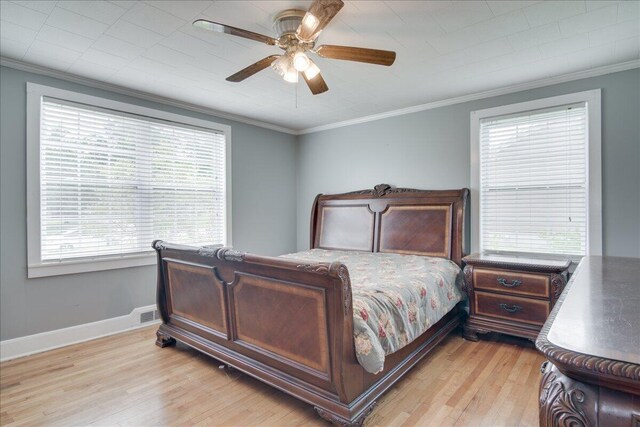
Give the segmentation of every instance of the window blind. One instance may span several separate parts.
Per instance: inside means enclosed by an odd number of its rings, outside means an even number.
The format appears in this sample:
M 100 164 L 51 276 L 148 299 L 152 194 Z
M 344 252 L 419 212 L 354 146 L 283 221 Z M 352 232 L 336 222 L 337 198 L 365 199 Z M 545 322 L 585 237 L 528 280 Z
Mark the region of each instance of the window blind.
M 588 145 L 587 108 L 585 103 L 576 104 L 514 115 L 485 119 L 480 121 L 480 236 L 482 250 L 493 251 L 575 255 L 585 255 L 587 232 L 587 149 Z
M 224 244 L 226 240 L 226 143 L 224 132 L 44 97 L 41 106 L 40 137 L 40 159 L 41 261 L 51 262 L 79 259 L 91 259 L 149 253 L 153 239 L 161 239 L 184 244 Z

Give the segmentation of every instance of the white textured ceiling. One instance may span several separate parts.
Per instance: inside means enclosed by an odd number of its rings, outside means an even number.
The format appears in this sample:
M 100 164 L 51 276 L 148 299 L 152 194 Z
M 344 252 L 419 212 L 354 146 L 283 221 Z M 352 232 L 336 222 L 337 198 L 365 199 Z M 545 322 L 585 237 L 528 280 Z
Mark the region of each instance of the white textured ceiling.
M 285 82 L 269 68 L 240 83 L 225 82 L 226 77 L 268 55 L 280 53 L 280 49 L 237 37 L 195 29 L 190 25 L 195 18 L 204 18 L 272 36 L 273 15 L 287 8 L 307 9 L 311 1 L 1 1 L 0 5 L 0 52 L 2 56 L 55 69 L 298 130 L 559 75 L 640 58 L 640 1 L 446 1 L 349 1 L 320 36 L 317 44 L 351 45 L 397 51 L 397 60 L 393 66 L 387 67 L 314 57 L 330 89 L 324 94 L 312 96 L 302 80 L 298 86 Z

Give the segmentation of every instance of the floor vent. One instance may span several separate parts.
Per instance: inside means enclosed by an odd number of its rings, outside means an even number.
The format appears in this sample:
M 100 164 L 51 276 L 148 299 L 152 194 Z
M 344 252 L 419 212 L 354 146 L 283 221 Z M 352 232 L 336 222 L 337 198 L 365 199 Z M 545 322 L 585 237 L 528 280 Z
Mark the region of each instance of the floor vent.
M 140 314 L 140 323 L 145 323 L 153 321 L 159 319 L 159 315 L 158 310 L 153 310 L 141 313 Z

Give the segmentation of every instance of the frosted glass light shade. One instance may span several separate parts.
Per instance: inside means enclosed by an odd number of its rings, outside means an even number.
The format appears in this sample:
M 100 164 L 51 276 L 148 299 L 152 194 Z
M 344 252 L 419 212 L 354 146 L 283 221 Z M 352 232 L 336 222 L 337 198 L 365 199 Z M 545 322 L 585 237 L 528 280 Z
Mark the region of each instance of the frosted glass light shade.
M 305 53 L 299 51 L 294 54 L 293 59 L 293 64 L 296 70 L 302 72 L 303 72 L 308 68 L 310 64 L 310 60 L 309 59 Z
M 293 64 L 291 56 L 287 55 L 283 55 L 272 63 L 271 67 L 281 76 L 282 76 L 285 81 L 295 83 L 298 81 L 298 73 Z
M 309 60 L 309 65 L 305 71 L 304 72 L 305 76 L 308 80 L 312 80 L 314 78 L 320 73 L 320 69 L 319 68 L 316 64 Z
M 309 34 L 313 34 L 318 26 L 320 22 L 319 19 L 312 14 L 307 12 L 302 20 L 301 24 L 300 25 L 300 29 L 305 28 L 303 29 L 307 29 L 307 33 Z
M 294 68 L 293 68 L 289 70 L 283 75 L 283 79 L 288 82 L 293 83 L 297 83 L 298 81 L 298 71 Z

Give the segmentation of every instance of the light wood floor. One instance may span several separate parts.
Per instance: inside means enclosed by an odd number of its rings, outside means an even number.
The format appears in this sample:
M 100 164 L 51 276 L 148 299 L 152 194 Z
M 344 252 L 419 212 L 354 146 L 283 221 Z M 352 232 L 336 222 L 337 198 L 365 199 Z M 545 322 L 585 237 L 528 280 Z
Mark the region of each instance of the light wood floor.
M 237 371 L 229 372 L 218 367 L 218 362 L 182 345 L 161 349 L 154 345 L 155 326 L 6 362 L 0 365 L 0 424 L 4 426 L 25 425 L 157 425 L 326 426 L 311 407 Z M 542 358 L 528 341 L 500 336 L 488 336 L 477 343 L 466 342 L 457 334 L 448 338 L 379 400 L 377 407 L 365 422 L 365 426 L 503 426 L 537 426 L 537 398 Z

